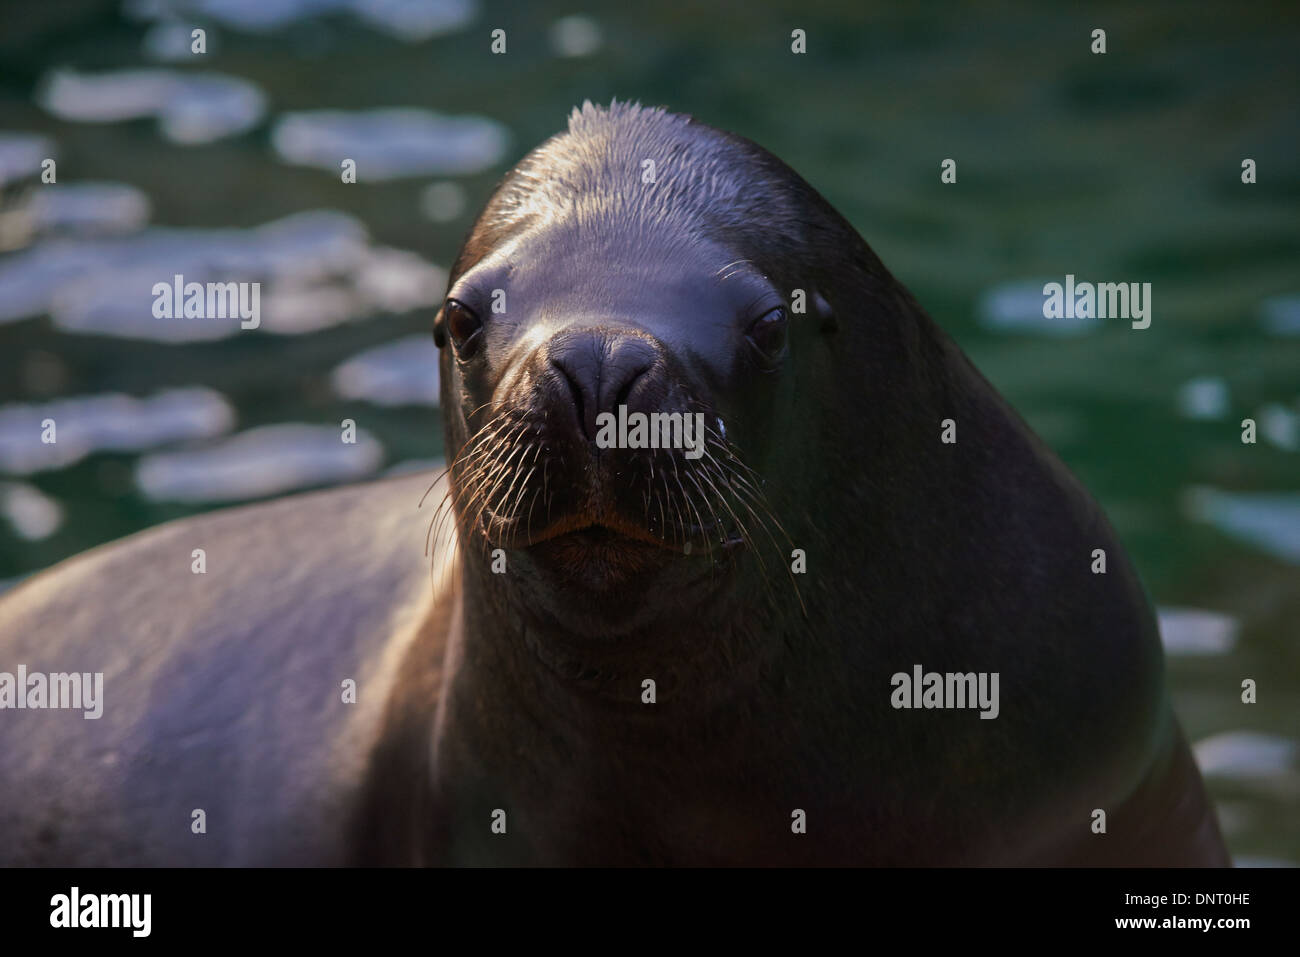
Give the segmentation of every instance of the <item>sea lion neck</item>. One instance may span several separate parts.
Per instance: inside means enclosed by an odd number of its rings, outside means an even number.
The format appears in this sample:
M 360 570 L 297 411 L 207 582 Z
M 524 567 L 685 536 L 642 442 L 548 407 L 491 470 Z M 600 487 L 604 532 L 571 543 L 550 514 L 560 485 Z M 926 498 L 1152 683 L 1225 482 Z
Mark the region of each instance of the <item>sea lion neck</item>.
M 720 687 L 738 694 L 753 693 L 760 665 L 771 666 L 785 647 L 773 629 L 783 616 L 795 620 L 798 606 L 774 613 L 762 629 L 755 628 L 750 583 L 744 579 L 710 590 L 708 578 L 699 583 L 702 600 L 685 610 L 674 606 L 670 594 L 661 602 L 648 601 L 644 613 L 601 632 L 589 629 L 579 634 L 531 603 L 529 593 L 507 577 L 464 568 L 466 639 L 463 651 L 466 667 L 479 691 L 508 694 L 520 689 L 543 697 L 558 714 L 636 717 L 647 706 L 668 704 L 676 712 L 687 713 L 718 704 Z

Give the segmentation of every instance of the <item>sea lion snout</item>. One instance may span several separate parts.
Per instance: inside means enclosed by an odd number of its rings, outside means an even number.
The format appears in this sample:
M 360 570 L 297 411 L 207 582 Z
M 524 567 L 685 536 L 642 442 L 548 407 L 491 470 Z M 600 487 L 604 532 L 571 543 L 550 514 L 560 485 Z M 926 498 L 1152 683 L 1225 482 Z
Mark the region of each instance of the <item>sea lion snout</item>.
M 678 552 L 690 537 L 702 535 L 718 523 L 711 512 L 707 521 L 677 499 L 702 481 L 697 467 L 709 451 L 710 431 L 718 423 L 706 390 L 669 346 L 633 322 L 608 322 L 568 324 L 530 348 L 499 389 L 499 409 L 528 426 L 514 441 L 542 444 L 548 452 L 540 473 L 535 467 L 540 458 L 523 455 L 507 460 L 499 475 L 519 478 L 517 489 L 527 488 L 530 478 L 548 483 L 547 502 L 534 511 L 535 522 L 520 531 L 530 543 L 595 526 Z M 667 476 L 674 476 L 667 488 L 663 483 Z
M 585 608 L 594 594 L 613 595 L 634 581 L 642 585 L 671 567 L 679 580 L 721 581 L 720 564 L 738 557 L 758 526 L 752 516 L 766 509 L 751 473 L 741 464 L 723 429 L 724 411 L 716 405 L 715 381 L 692 347 L 700 339 L 681 318 L 691 307 L 689 296 L 670 304 L 644 293 L 606 306 L 606 315 L 574 314 L 558 296 L 519 312 L 500 324 L 504 334 L 457 368 L 466 368 L 471 398 L 470 436 L 451 467 L 455 508 L 466 533 L 511 552 L 518 567 L 545 576 L 548 589 L 579 587 Z M 699 324 L 711 333 L 717 324 Z
M 595 442 L 599 435 L 600 417 L 604 414 L 617 415 L 620 406 L 642 413 L 675 411 L 658 407 L 669 392 L 665 364 L 660 361 L 660 349 L 646 337 L 629 330 L 614 328 L 593 328 L 560 332 L 543 346 L 546 360 L 568 386 L 555 398 L 573 408 L 578 429 L 587 440 Z

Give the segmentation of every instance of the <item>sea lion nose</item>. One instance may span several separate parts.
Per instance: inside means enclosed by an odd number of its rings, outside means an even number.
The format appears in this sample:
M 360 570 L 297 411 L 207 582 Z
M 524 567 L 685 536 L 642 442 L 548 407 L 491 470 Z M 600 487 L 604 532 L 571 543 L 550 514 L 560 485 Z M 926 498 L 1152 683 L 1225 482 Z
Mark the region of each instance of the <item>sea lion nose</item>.
M 595 329 L 560 333 L 548 346 L 548 357 L 551 364 L 565 380 L 579 426 L 588 440 L 594 440 L 598 431 L 597 418 L 603 412 L 617 414 L 618 405 L 628 405 L 634 390 L 655 365 L 656 352 L 652 344 L 634 335 L 623 332 Z

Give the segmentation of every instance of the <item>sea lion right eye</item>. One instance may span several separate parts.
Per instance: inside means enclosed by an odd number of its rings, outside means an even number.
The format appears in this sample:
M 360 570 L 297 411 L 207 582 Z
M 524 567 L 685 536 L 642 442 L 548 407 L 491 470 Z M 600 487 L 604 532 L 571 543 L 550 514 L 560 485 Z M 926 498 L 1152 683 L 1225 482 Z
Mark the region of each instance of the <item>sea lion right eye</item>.
M 762 363 L 767 366 L 775 364 L 782 356 L 785 350 L 788 319 L 787 310 L 782 306 L 770 310 L 752 323 L 746 334 Z
M 467 358 L 474 347 L 467 348 L 482 329 L 482 322 L 474 311 L 457 300 L 449 299 L 444 304 L 442 318 L 452 342 L 461 358 Z

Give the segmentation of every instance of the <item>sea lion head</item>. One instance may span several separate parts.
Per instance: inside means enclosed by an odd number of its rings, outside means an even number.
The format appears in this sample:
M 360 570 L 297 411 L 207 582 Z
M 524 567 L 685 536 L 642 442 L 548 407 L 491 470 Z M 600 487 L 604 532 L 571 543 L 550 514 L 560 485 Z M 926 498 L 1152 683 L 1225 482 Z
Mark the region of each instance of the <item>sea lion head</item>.
M 792 607 L 801 601 L 789 570 L 791 553 L 822 526 L 840 490 L 827 488 L 826 459 L 854 456 L 826 442 L 858 443 L 852 434 L 827 435 L 827 418 L 877 366 L 887 367 L 895 342 L 846 378 L 835 355 L 841 311 L 860 312 L 892 291 L 893 281 L 847 222 L 791 169 L 755 144 L 683 116 L 616 102 L 606 110 L 586 104 L 571 115 L 568 129 L 527 154 L 491 195 L 455 262 L 433 332 L 439 348 L 452 507 L 469 571 L 484 574 L 498 548 L 506 554 L 511 593 L 534 612 L 577 634 L 615 634 L 669 613 L 688 617 L 701 602 L 740 589 Z

